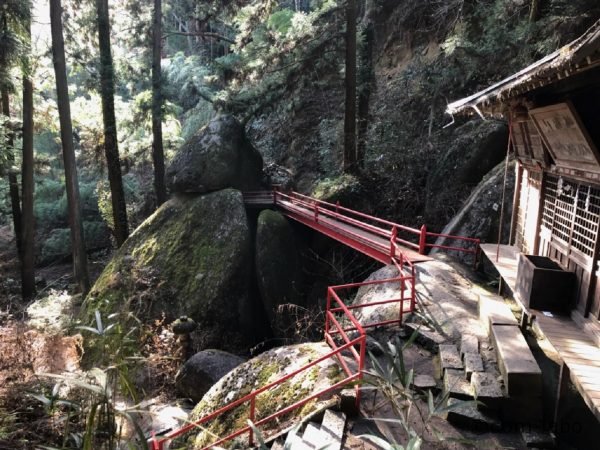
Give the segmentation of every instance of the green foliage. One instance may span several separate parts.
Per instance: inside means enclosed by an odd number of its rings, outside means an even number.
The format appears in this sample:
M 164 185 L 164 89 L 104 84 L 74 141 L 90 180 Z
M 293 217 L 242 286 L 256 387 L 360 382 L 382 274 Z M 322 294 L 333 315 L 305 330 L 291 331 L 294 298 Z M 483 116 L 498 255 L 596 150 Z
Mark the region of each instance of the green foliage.
M 238 31 L 236 45 L 232 48 L 233 52 L 215 60 L 215 67 L 222 78 L 235 78 L 229 85 L 214 97 L 216 106 L 249 117 L 281 100 L 283 93 L 289 90 L 308 68 L 313 68 L 323 63 L 334 65 L 338 62 L 323 56 L 334 49 L 341 43 L 338 34 L 341 23 L 341 16 L 333 12 L 337 6 L 337 1 L 315 2 L 314 9 L 307 13 L 291 10 L 274 2 L 252 2 L 241 8 L 233 19 Z
M 41 245 L 41 250 L 40 263 L 47 263 L 70 256 L 72 251 L 71 242 L 71 233 L 70 228 L 56 228 L 49 232 L 48 236 Z M 84 221 L 83 225 L 86 248 L 88 251 L 105 248 L 110 246 L 110 235 L 106 223 L 101 221 Z
M 24 64 L 25 57 L 29 49 L 28 25 L 31 18 L 31 0 L 3 0 L 0 6 L 0 88 L 11 87 L 11 78 L 10 69 L 20 61 Z
M 292 19 L 294 16 L 294 11 L 287 9 L 283 9 L 275 12 L 268 18 L 267 24 L 269 29 L 273 30 L 281 34 L 285 35 L 289 31 L 292 26 Z

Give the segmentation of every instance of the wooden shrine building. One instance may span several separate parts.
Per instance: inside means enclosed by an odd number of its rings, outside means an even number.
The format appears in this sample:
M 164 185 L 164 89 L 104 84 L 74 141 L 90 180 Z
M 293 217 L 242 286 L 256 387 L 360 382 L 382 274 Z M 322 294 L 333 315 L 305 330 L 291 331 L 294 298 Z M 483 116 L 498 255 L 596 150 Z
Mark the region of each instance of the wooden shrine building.
M 561 386 L 568 374 L 593 412 L 600 421 L 600 69 L 600 20 L 578 39 L 513 75 L 478 93 L 449 105 L 447 111 L 451 115 L 470 114 L 487 117 L 503 117 L 509 121 L 512 146 L 517 161 L 516 180 L 509 245 L 481 245 L 484 251 L 525 311 L 554 347 L 562 360 Z

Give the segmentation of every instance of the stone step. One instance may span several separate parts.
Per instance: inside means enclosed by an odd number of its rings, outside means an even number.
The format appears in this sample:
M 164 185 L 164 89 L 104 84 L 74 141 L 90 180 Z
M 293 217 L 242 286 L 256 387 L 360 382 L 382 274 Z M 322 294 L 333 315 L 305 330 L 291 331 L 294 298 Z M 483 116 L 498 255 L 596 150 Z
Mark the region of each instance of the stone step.
M 447 405 L 449 409 L 446 417 L 449 422 L 459 427 L 466 428 L 475 431 L 488 432 L 491 430 L 501 430 L 501 423 L 495 416 L 484 412 L 477 409 L 475 402 L 465 402 L 452 398 L 450 398 Z
M 476 372 L 472 374 L 471 383 L 475 395 L 477 400 L 482 403 L 485 408 L 495 410 L 501 409 L 504 396 L 500 382 L 498 380 L 496 375 L 485 372 Z
M 461 336 L 460 354 L 463 359 L 464 355 L 468 353 L 475 354 L 479 354 L 479 341 L 477 336 L 469 334 L 465 334 Z
M 453 369 L 447 369 L 444 374 L 444 392 L 451 396 L 449 397 L 466 400 L 472 400 L 474 397 L 474 392 L 472 386 L 465 378 L 463 370 Z
M 521 434 L 522 438 L 525 443 L 527 448 L 544 449 L 556 449 L 556 443 L 553 435 L 549 431 L 533 428 L 528 426 L 521 429 Z
M 325 446 L 324 437 L 325 437 L 320 428 L 319 424 L 313 422 L 309 422 L 306 427 L 302 436 L 302 441 L 307 444 L 311 446 L 310 448 L 317 449 L 321 448 Z
M 271 450 L 284 450 L 284 445 L 278 440 L 274 442 L 271 447 Z
M 419 374 L 414 377 L 413 384 L 414 388 L 422 391 L 433 390 L 433 391 L 437 390 L 437 384 L 433 376 L 426 374 Z
M 501 296 L 489 294 L 490 295 L 480 294 L 479 298 L 478 307 L 480 320 L 490 336 L 491 332 L 491 327 L 494 325 L 505 325 L 518 326 L 519 324 L 516 318 L 508 305 Z
M 463 365 L 458 349 L 455 345 L 441 344 L 443 345 L 439 345 L 439 354 L 442 372 L 448 369 L 463 369 Z
M 464 357 L 464 367 L 466 378 L 469 382 L 474 372 L 483 372 L 484 370 L 483 361 L 481 355 L 478 353 L 465 353 L 463 359 Z
M 542 389 L 542 375 L 541 370 L 532 353 L 519 328 L 514 326 L 496 325 L 492 325 L 492 332 L 491 336 L 496 349 L 499 367 L 502 374 L 506 390 L 509 396 L 520 396 L 537 397 L 541 395 Z
M 299 436 L 295 436 L 291 441 L 286 441 L 286 445 L 288 446 L 286 450 L 316 450 L 316 447 Z M 284 448 L 286 448 L 285 445 Z
M 322 424 L 320 429 L 324 444 L 327 445 L 327 450 L 341 450 L 346 422 L 346 415 L 341 412 L 337 412 L 330 410 L 326 410 L 323 419 Z

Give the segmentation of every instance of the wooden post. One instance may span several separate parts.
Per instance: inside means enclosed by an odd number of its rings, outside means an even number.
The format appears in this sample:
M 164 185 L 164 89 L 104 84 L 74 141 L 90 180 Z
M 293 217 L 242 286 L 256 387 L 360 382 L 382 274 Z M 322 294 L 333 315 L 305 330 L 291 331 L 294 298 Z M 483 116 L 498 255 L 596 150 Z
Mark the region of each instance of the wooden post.
M 553 430 L 556 431 L 558 426 L 558 423 L 560 408 L 561 401 L 566 394 L 568 390 L 568 385 L 570 378 L 570 370 L 564 361 L 562 361 L 557 388 L 557 392 L 554 411 L 553 422 Z
M 516 171 L 515 182 L 515 187 L 513 199 L 513 203 L 510 232 L 508 244 L 513 245 L 515 237 L 520 199 L 522 181 L 523 173 L 523 168 L 521 164 L 517 161 L 515 171 Z
M 423 224 L 420 230 L 419 243 L 419 254 L 425 254 L 426 244 L 427 233 L 427 229 L 425 224 Z
M 545 194 L 547 178 L 546 174 L 543 170 L 541 174 L 540 190 L 538 208 L 538 214 L 536 222 L 536 232 L 532 252 L 534 255 L 538 255 L 539 251 L 541 236 L 541 228 L 543 217 L 544 202 L 545 198 L 544 196 Z

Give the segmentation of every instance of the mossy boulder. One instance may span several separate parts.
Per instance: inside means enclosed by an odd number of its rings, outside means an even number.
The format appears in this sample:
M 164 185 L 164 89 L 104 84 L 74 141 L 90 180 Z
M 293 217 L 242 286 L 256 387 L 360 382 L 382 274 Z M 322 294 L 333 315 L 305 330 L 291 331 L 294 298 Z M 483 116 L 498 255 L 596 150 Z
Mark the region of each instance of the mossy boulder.
M 259 188 L 262 176 L 263 161 L 261 155 L 250 143 L 245 134 L 244 126 L 231 115 L 220 115 L 213 119 L 209 124 L 202 128 L 186 141 L 178 151 L 167 171 L 167 179 L 172 192 L 187 192 L 204 193 L 231 187 L 242 190 L 255 189 Z
M 303 303 L 303 297 L 301 293 L 302 273 L 297 244 L 292 227 L 284 216 L 278 212 L 270 210 L 264 210 L 259 215 L 257 223 L 255 259 L 258 285 L 262 301 L 273 330 L 279 337 L 285 337 L 285 330 L 292 325 L 285 320 L 286 314 L 277 311 L 281 305 L 292 304 L 298 305 Z
M 195 421 L 245 396 L 251 392 L 267 385 L 327 354 L 332 350 L 324 343 L 306 343 L 272 349 L 246 362 L 227 374 L 208 391 L 190 415 L 190 420 Z M 256 397 L 255 423 L 256 422 L 342 380 L 343 374 L 335 358 L 329 358 L 303 371 L 280 384 L 263 392 Z M 187 448 L 199 449 L 211 444 L 219 437 L 224 437 L 247 426 L 250 408 L 250 402 L 245 402 L 218 417 L 214 420 L 202 425 L 205 429 L 196 435 L 190 437 Z M 313 400 L 302 407 L 282 416 L 276 421 L 270 421 L 260 427 L 261 433 L 266 438 L 296 422 L 298 418 L 303 417 L 313 412 L 319 403 Z M 228 444 L 230 448 L 248 448 L 248 435 L 244 434 Z
M 116 253 L 96 282 L 84 303 L 84 311 L 87 317 L 93 317 L 95 309 L 108 313 L 131 312 L 144 321 L 165 317 L 169 322 L 182 314 L 194 319 L 199 325 L 198 332 L 202 346 L 232 350 L 246 348 L 262 336 L 258 323 L 262 323 L 257 316 L 262 306 L 253 304 L 250 294 L 252 254 L 250 233 L 242 196 L 239 191 L 228 189 L 200 196 L 179 195 L 166 202 L 136 230 Z

